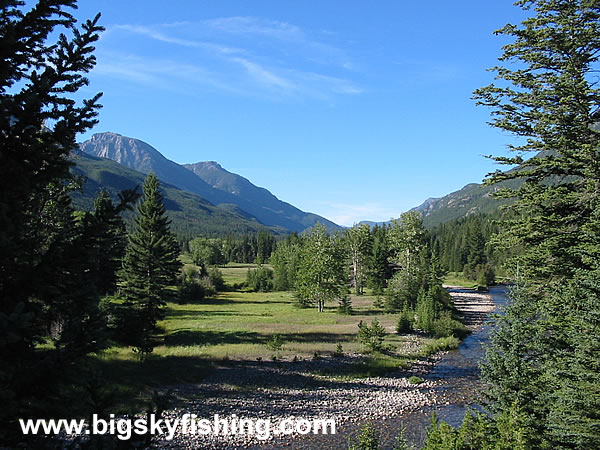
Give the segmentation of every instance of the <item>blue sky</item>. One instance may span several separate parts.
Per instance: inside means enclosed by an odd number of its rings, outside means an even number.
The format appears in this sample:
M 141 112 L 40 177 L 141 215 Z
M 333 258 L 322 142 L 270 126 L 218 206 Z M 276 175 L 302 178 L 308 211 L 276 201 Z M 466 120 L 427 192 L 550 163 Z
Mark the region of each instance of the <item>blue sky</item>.
M 220 1 L 216 2 L 133 0 L 82 1 L 76 15 L 80 20 L 102 12 L 101 24 L 107 28 L 97 46 L 97 66 L 89 76 L 91 83 L 84 95 L 104 92 L 98 126 L 80 138 L 84 140 L 96 132 L 110 131 L 144 140 L 178 163 L 214 160 L 301 209 L 315 212 L 345 226 L 363 220 L 387 220 L 431 197 L 443 196 L 471 182 L 478 182 L 496 166 L 481 155 L 503 154 L 510 137 L 486 125 L 490 113 L 470 99 L 472 91 L 493 81 L 493 74 L 485 70 L 496 65 L 503 39 L 492 34 L 507 22 L 519 22 L 524 14 L 508 0 L 416 1 Z

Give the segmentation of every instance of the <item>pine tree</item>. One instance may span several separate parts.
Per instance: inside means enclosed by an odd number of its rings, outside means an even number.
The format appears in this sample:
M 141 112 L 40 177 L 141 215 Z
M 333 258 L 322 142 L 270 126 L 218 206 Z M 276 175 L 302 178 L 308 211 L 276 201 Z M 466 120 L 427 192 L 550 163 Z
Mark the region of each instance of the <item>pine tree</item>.
M 121 327 L 126 329 L 128 342 L 136 347 L 143 356 L 149 353 L 154 349 L 154 336 L 157 330 L 157 321 L 164 317 L 164 307 L 168 301 L 175 298 L 176 291 L 168 288 L 176 284 L 181 265 L 178 259 L 179 247 L 176 238 L 170 230 L 170 221 L 166 215 L 163 198 L 159 190 L 159 181 L 151 172 L 146 178 L 143 188 L 143 198 L 137 208 L 137 215 L 134 219 L 134 228 L 129 237 L 129 241 L 119 278 L 120 292 L 125 301 L 121 319 Z
M 494 68 L 500 82 L 475 91 L 479 103 L 493 108 L 492 125 L 521 137 L 510 148 L 516 152 L 516 156 L 493 158 L 500 163 L 520 166 L 517 170 L 492 173 L 489 183 L 520 178 L 524 182 L 515 190 L 503 189 L 498 194 L 516 198 L 509 220 L 504 222 L 497 244 L 519 252 L 512 263 L 520 268 L 519 286 L 511 295 L 511 302 L 504 316 L 498 319 L 483 369 L 489 408 L 494 415 L 500 435 L 512 436 L 524 448 L 588 448 L 597 446 L 600 423 L 597 400 L 600 372 L 597 356 L 598 307 L 597 270 L 600 257 L 598 218 L 600 190 L 600 138 L 598 117 L 600 93 L 596 78 L 600 52 L 600 8 L 597 1 L 579 0 L 522 0 L 515 3 L 533 14 L 519 25 L 507 25 L 497 32 L 514 40 L 503 47 L 502 66 Z
M 84 75 L 94 67 L 93 45 L 102 29 L 98 25 L 99 15 L 79 28 L 69 10 L 77 4 L 74 0 L 45 0 L 26 7 L 23 1 L 7 0 L 2 3 L 0 14 L 0 149 L 2 162 L 0 166 L 0 380 L 0 402 L 3 406 L 0 416 L 0 441 L 10 446 L 5 430 L 16 431 L 15 416 L 31 414 L 34 409 L 43 410 L 44 401 L 56 391 L 56 383 L 79 355 L 93 343 L 93 337 L 85 332 L 98 300 L 86 274 L 70 258 L 80 241 L 82 226 L 73 215 L 69 197 L 64 190 L 71 180 L 69 154 L 76 146 L 75 136 L 96 124 L 99 94 L 80 104 L 71 97 L 89 82 Z M 48 329 L 54 329 L 58 346 L 41 358 L 34 346 L 48 336 Z M 67 335 L 73 336 L 78 329 L 79 347 L 76 351 Z

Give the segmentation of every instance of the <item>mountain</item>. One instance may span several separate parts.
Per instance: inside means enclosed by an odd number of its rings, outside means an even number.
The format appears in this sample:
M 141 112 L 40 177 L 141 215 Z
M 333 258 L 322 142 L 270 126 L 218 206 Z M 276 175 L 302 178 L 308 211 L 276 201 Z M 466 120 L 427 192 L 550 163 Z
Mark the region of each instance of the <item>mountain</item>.
M 80 144 L 81 151 L 97 157 L 108 158 L 130 168 L 143 173 L 154 172 L 161 181 L 171 184 L 181 189 L 198 195 L 215 205 L 220 205 L 225 208 L 242 210 L 255 218 L 264 225 L 284 228 L 290 231 L 301 232 L 321 221 L 330 230 L 341 229 L 338 225 L 318 215 L 304 212 L 293 206 L 278 199 L 266 189 L 258 187 L 239 175 L 228 172 L 215 162 L 203 162 L 182 166 L 166 158 L 157 150 L 143 141 L 107 132 L 95 134 L 87 141 Z
M 485 214 L 490 213 L 498 209 L 501 205 L 505 205 L 508 201 L 505 199 L 498 199 L 491 197 L 492 193 L 498 190 L 502 187 L 516 187 L 520 182 L 520 180 L 508 180 L 493 186 L 488 186 L 481 184 L 474 183 L 468 184 L 459 190 L 449 194 L 440 198 L 430 198 L 420 205 L 410 210 L 420 212 L 423 216 L 424 225 L 429 228 L 444 222 L 474 214 Z
M 167 213 L 172 222 L 172 229 L 178 236 L 188 238 L 193 236 L 204 235 L 223 236 L 229 233 L 251 233 L 266 228 L 253 217 L 233 205 L 216 206 L 199 196 L 181 189 L 172 185 L 161 181 L 161 188 Z M 128 168 L 111 160 L 92 156 L 77 150 L 72 153 L 72 159 L 75 164 L 72 169 L 75 174 L 84 178 L 84 182 L 81 191 L 77 191 L 72 194 L 73 205 L 78 209 L 89 210 L 93 207 L 93 203 L 101 188 L 105 188 L 111 195 L 115 199 L 121 190 L 134 188 L 144 184 L 145 174 Z M 288 230 L 280 227 L 269 227 L 276 234 L 288 233 Z
M 296 224 L 300 224 L 300 228 L 295 228 L 294 231 L 300 231 L 313 226 L 318 222 L 322 223 L 329 229 L 340 229 L 341 227 L 326 219 L 315 214 L 303 212 L 290 204 L 280 200 L 265 188 L 258 187 L 242 176 L 229 172 L 213 161 L 182 165 L 204 181 L 222 192 L 235 196 L 238 200 L 234 203 L 239 205 L 244 210 L 252 214 L 264 223 L 276 223 L 287 228 L 296 227 Z

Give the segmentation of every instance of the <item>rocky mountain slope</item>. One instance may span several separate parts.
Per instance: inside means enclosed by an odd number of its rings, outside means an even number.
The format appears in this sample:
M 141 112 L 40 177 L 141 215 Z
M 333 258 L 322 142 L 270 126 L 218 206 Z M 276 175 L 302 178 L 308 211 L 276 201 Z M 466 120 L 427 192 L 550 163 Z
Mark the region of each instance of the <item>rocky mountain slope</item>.
M 166 158 L 157 150 L 143 141 L 108 132 L 95 134 L 92 138 L 80 144 L 80 148 L 83 152 L 97 157 L 108 158 L 122 165 L 143 173 L 154 172 L 161 181 L 171 184 L 181 189 L 198 195 L 215 205 L 231 205 L 227 208 L 237 208 L 254 217 L 262 224 L 299 232 L 320 222 L 332 230 L 339 229 L 338 225 L 318 215 L 305 212 L 277 198 L 266 189 L 255 186 L 245 178 L 227 171 L 215 162 L 203 162 L 182 166 Z

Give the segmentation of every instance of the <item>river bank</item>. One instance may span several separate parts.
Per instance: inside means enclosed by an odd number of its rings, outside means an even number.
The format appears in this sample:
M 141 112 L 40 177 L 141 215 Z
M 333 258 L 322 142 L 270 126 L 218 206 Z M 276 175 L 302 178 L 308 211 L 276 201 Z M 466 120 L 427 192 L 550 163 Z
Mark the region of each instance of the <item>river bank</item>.
M 342 379 L 319 375 L 325 371 L 329 373 L 344 373 L 348 366 L 355 364 L 363 357 L 357 353 L 342 357 L 290 362 L 247 362 L 242 365 L 221 368 L 200 383 L 192 385 L 171 386 L 170 391 L 179 406 L 164 413 L 164 417 L 170 419 L 180 418 L 185 414 L 195 414 L 201 418 L 212 418 L 216 413 L 221 417 L 256 418 L 267 419 L 277 427 L 280 422 L 291 417 L 310 419 L 335 419 L 337 428 L 344 434 L 369 420 L 384 421 L 396 420 L 404 415 L 422 412 L 429 408 L 451 404 L 444 394 L 445 379 L 428 377 L 441 355 L 417 361 L 407 370 L 401 370 L 379 377 L 356 379 Z M 185 435 L 180 428 L 172 441 L 162 440 L 156 443 L 162 448 L 277 448 L 291 445 L 295 448 L 311 448 L 312 437 L 288 436 L 274 436 L 266 442 L 244 435 Z M 489 294 L 448 287 L 455 305 L 464 316 L 466 324 L 473 330 L 480 329 L 487 314 L 495 307 Z M 340 443 L 339 431 L 337 436 L 313 436 L 323 445 Z M 412 384 L 408 378 L 415 375 L 426 379 L 421 384 Z

